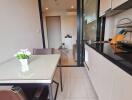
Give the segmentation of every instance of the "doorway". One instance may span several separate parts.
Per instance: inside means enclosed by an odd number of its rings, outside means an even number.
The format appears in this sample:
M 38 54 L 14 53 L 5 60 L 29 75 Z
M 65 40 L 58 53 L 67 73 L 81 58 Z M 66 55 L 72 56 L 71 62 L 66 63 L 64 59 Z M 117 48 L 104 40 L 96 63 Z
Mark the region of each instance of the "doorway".
M 44 25 L 44 34 L 45 38 L 46 48 L 58 48 L 58 49 L 62 48 L 61 53 L 62 54 L 61 61 L 62 61 L 61 66 L 67 66 L 65 67 L 72 66 L 80 66 L 80 64 L 82 64 L 82 44 L 82 31 L 81 29 L 82 27 L 80 23 L 81 22 L 80 17 L 81 17 L 80 12 L 81 10 L 80 5 L 81 5 L 79 0 L 45 0 L 41 0 L 42 10 L 42 14 Z M 54 34 L 53 27 L 54 29 L 56 25 L 57 26 L 57 24 L 55 25 L 54 23 L 50 22 L 49 23 L 47 17 L 56 17 L 54 16 L 59 16 L 60 18 L 60 24 L 58 24 L 58 26 L 61 26 L 61 29 L 55 29 L 57 35 L 54 36 L 53 35 Z M 56 44 L 56 46 L 52 44 L 54 43 L 50 43 L 52 39 L 55 43 L 55 41 L 58 41 L 54 44 Z M 57 33 L 57 30 L 61 30 L 59 31 Z M 60 31 L 62 33 L 59 35 Z M 49 25 L 51 26 L 49 29 Z M 60 37 L 56 37 L 58 35 Z M 54 37 L 55 37 L 57 38 L 55 39 Z M 60 38 L 61 36 L 61 40 Z M 51 24 L 53 25 L 50 25 Z
M 61 40 L 61 21 L 60 16 L 48 16 L 46 17 L 47 31 L 48 44 L 48 48 L 53 48 L 58 49 L 61 45 L 62 41 Z

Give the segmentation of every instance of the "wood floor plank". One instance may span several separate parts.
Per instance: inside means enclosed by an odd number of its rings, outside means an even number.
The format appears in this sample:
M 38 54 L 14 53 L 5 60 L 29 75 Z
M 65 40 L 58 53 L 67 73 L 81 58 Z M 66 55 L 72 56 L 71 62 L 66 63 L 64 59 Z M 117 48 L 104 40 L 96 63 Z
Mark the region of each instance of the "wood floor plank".
M 87 73 L 85 69 L 86 68 L 80 67 L 82 68 L 74 67 L 67 67 L 69 68 L 65 67 L 67 68 L 64 67 L 62 70 L 63 74 L 63 82 L 64 90 L 62 93 L 59 88 L 59 90 L 57 98 L 57 100 L 98 100 L 97 97 L 97 96 L 92 86 Z M 57 74 L 58 72 L 57 70 L 56 74 L 55 79 L 59 81 L 59 75 Z

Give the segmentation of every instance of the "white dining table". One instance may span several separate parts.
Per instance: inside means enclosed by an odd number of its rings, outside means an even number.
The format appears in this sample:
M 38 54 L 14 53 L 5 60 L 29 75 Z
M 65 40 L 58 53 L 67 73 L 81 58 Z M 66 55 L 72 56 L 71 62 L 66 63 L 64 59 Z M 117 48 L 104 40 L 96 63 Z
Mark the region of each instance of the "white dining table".
M 43 84 L 48 86 L 49 90 L 49 94 L 50 100 L 51 100 L 55 99 L 53 98 L 52 87 L 51 85 L 53 81 L 54 76 L 57 66 L 58 63 L 60 58 L 60 54 L 50 54 L 46 55 L 32 55 L 30 61 L 28 65 L 29 67 L 29 71 L 24 73 L 24 72 L 21 71 L 21 65 L 19 61 L 15 58 L 13 58 L 5 62 L 0 64 L 0 85 L 6 85 L 23 84 Z

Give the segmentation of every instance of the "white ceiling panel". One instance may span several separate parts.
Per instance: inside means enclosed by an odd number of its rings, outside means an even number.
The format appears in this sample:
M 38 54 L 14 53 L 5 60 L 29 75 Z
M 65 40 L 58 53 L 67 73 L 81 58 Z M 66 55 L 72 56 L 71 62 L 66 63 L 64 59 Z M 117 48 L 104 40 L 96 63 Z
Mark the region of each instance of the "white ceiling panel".
M 76 10 L 77 4 L 77 0 L 42 0 L 43 11 L 45 11 L 45 8 L 48 8 L 48 11 L 63 11 Z M 71 6 L 75 7 L 72 9 Z

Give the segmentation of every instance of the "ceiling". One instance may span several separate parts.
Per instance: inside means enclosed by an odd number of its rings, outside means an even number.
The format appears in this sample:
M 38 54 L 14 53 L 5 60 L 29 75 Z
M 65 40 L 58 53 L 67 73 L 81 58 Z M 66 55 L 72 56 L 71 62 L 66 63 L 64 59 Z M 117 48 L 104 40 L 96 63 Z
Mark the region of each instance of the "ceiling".
M 76 4 L 77 0 L 42 0 L 42 3 L 43 11 L 47 11 L 44 9 L 48 8 L 47 12 L 48 11 L 75 11 L 77 7 L 77 2 Z M 73 6 L 75 8 L 70 8 Z

